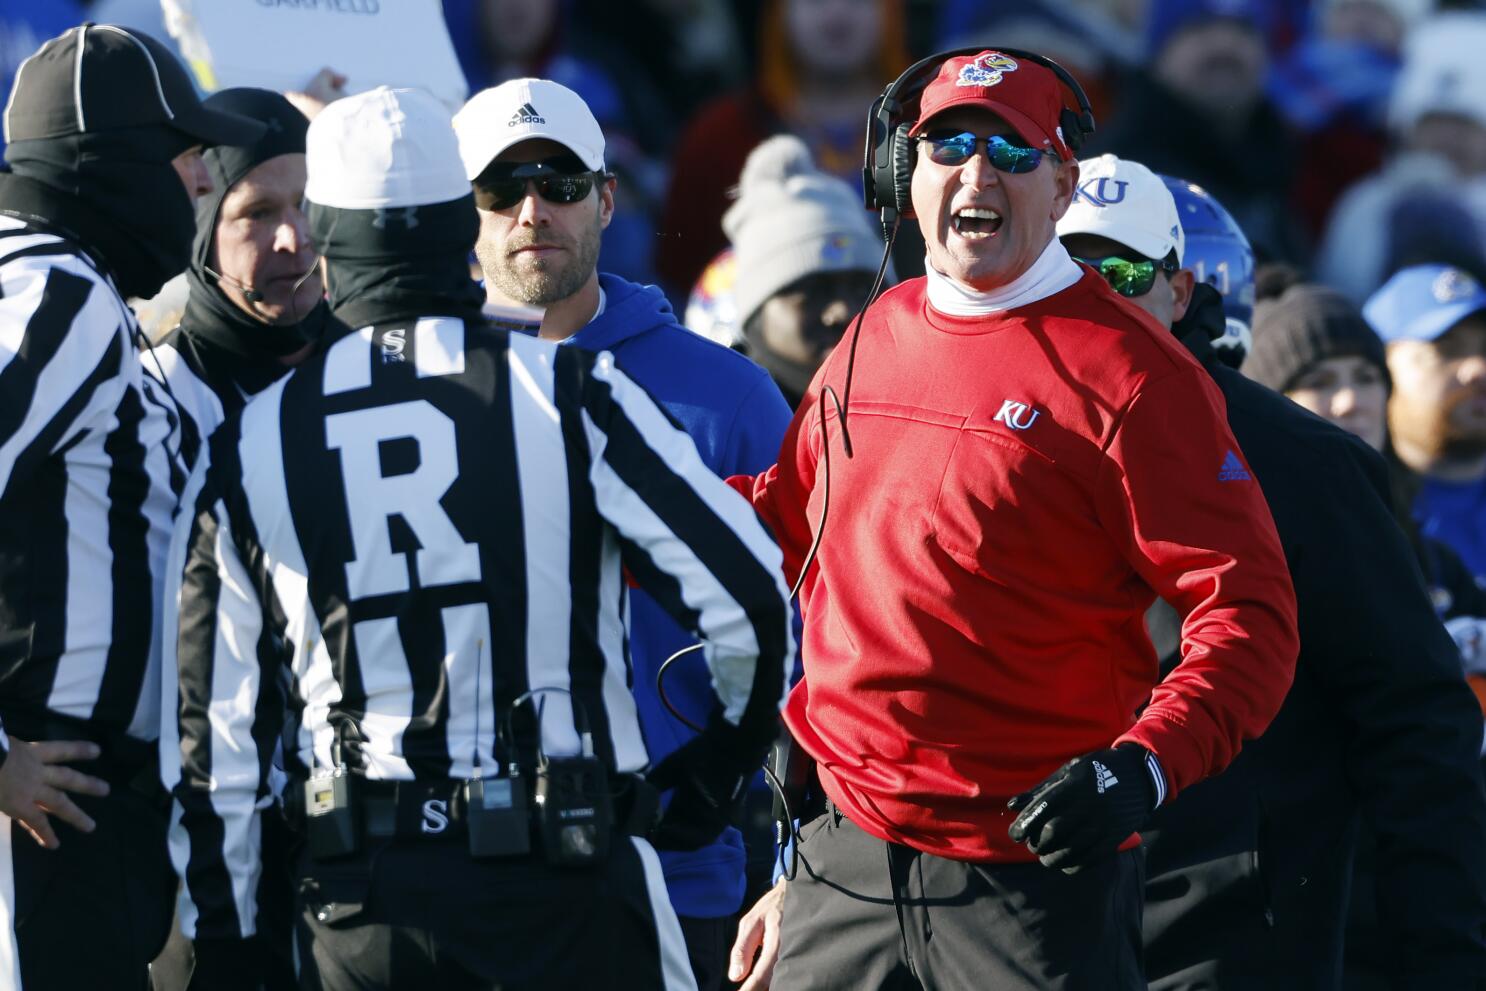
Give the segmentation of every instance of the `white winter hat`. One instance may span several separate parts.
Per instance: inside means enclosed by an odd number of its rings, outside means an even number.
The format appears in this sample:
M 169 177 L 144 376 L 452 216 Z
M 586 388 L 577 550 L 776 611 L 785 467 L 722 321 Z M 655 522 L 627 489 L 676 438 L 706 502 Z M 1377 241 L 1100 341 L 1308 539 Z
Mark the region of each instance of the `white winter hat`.
M 795 136 L 779 135 L 759 144 L 747 158 L 740 180 L 737 200 L 727 211 L 721 223 L 736 252 L 736 280 L 733 289 L 739 328 L 772 296 L 799 279 L 818 272 L 861 271 L 875 273 L 881 261 L 883 242 L 876 232 L 860 198 L 846 183 L 817 169 L 805 144 Z
M 306 136 L 307 168 L 306 200 L 323 206 L 354 210 L 418 206 L 448 202 L 472 194 L 460 163 L 458 145 L 447 108 L 424 90 L 379 88 L 331 102 L 312 122 Z

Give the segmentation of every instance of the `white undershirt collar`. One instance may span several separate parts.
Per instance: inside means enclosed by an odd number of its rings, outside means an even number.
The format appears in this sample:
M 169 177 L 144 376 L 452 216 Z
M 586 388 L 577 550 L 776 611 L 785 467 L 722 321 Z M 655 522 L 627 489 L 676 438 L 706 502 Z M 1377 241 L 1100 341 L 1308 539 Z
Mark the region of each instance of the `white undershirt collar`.
M 936 270 L 926 257 L 927 296 L 929 305 L 939 312 L 953 316 L 979 316 L 1018 308 L 1049 297 L 1073 285 L 1082 277 L 1082 271 L 1055 236 L 1035 262 L 1023 274 L 1004 286 L 988 291 L 976 290 Z

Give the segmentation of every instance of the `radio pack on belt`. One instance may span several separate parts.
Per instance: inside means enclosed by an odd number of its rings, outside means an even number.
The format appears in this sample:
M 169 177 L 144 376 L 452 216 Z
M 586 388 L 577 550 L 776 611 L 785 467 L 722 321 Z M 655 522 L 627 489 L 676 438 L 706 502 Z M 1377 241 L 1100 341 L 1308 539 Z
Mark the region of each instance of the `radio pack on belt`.
M 590 754 L 591 746 L 586 745 L 582 756 L 551 758 L 542 755 L 537 769 L 535 792 L 536 822 L 547 862 L 555 866 L 582 866 L 600 862 L 607 857 L 612 823 L 612 811 L 606 771 L 601 762 Z
M 351 855 L 359 851 L 361 838 L 360 805 L 354 793 L 354 778 L 342 764 L 335 768 L 314 770 L 304 784 L 304 801 L 308 847 L 312 858 L 323 860 Z
M 606 860 L 614 831 L 642 836 L 655 823 L 659 796 L 638 776 L 621 787 L 617 808 L 607 768 L 595 755 L 585 712 L 574 699 L 580 753 L 569 756 L 550 756 L 537 743 L 535 767 L 527 774 L 515 760 L 505 765 L 506 776 L 484 776 L 477 753 L 472 777 L 462 782 L 369 781 L 349 771 L 337 752 L 335 768 L 313 768 L 302 790 L 309 853 L 317 860 L 328 860 L 360 853 L 364 837 L 453 838 L 465 831 L 472 858 L 520 857 L 532 854 L 534 837 L 547 864 L 583 868 Z M 535 689 L 513 701 L 497 741 L 506 743 L 511 710 L 549 689 Z M 540 742 L 541 706 L 536 707 Z
M 507 728 L 512 712 L 524 702 L 533 702 L 537 718 L 537 761 L 533 793 L 533 823 L 545 860 L 552 866 L 589 866 L 603 861 L 608 855 L 613 818 L 607 770 L 594 755 L 591 732 L 586 712 L 579 701 L 565 690 L 537 688 L 513 700 L 505 715 Z M 568 695 L 573 707 L 575 727 L 580 738 L 580 753 L 572 756 L 548 756 L 541 744 L 542 705 L 540 697 L 545 691 Z
M 513 763 L 508 778 L 475 778 L 464 783 L 470 854 L 477 858 L 517 856 L 529 854 L 531 850 L 531 823 L 527 800 L 526 783 Z

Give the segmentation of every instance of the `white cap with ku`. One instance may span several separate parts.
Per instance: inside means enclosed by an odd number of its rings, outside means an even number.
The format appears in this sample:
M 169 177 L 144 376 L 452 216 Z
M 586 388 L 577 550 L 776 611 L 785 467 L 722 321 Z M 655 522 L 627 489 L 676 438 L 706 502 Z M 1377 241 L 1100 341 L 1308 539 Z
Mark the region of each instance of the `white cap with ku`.
M 1079 163 L 1080 175 L 1073 199 L 1066 213 L 1057 223 L 1056 232 L 1060 238 L 1078 234 L 1096 235 L 1120 243 L 1148 258 L 1161 261 L 1174 251 L 1178 265 L 1183 263 L 1184 236 L 1174 199 L 1162 180 L 1145 165 L 1106 154 Z

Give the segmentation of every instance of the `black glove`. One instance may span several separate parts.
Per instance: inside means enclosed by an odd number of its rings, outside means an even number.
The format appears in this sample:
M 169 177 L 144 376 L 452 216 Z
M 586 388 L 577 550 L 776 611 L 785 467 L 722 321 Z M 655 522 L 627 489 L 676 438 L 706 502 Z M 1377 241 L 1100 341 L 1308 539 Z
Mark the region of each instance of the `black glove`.
M 762 740 L 756 732 L 746 732 L 714 715 L 703 732 L 663 759 L 647 776 L 647 781 L 661 791 L 675 789 L 670 802 L 650 838 L 656 849 L 693 850 L 713 842 L 725 828 L 739 821 L 749 782 L 762 766 L 772 734 Z
M 195 940 L 193 944 L 194 964 L 187 991 L 263 991 L 262 968 L 263 950 L 255 936 L 245 939 L 213 938 Z
M 1072 874 L 1113 854 L 1121 843 L 1143 824 L 1156 803 L 1156 788 L 1146 763 L 1147 751 L 1138 745 L 1129 743 L 1070 760 L 1036 787 L 1009 800 L 1008 808 L 1020 812 L 1007 831 L 1014 842 L 1025 843 L 1044 865 Z

